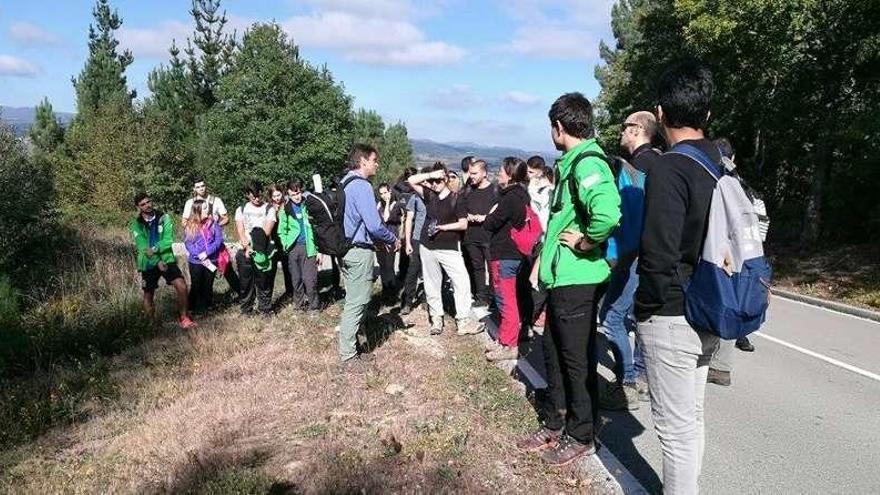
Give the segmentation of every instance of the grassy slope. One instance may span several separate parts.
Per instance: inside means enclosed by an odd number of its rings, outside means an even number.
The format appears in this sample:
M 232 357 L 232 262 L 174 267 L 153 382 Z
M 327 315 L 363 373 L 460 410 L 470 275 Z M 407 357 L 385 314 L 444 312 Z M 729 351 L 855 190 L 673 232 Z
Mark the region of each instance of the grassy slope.
M 69 401 L 69 415 L 32 440 L 13 442 L 0 455 L 0 491 L 41 493 L 70 492 L 191 492 L 288 493 L 487 492 L 553 493 L 584 488 L 589 482 L 570 471 L 547 470 L 536 457 L 512 453 L 511 440 L 535 427 L 534 411 L 503 372 L 485 362 L 476 339 L 458 337 L 451 331 L 435 338 L 418 338 L 386 332 L 379 319 L 370 327 L 378 363 L 367 375 L 345 375 L 337 372 L 333 328 L 338 320 L 338 304 L 311 320 L 287 307 L 273 319 L 242 318 L 232 308 L 203 320 L 200 329 L 186 334 L 167 324 L 152 338 L 111 358 L 99 358 L 102 372 L 90 375 Z M 56 367 L 51 373 L 78 373 L 76 366 Z M 425 314 L 417 311 L 411 321 L 424 322 Z M 389 385 L 400 385 L 403 391 L 390 395 Z M 64 389 L 52 392 L 64 400 Z

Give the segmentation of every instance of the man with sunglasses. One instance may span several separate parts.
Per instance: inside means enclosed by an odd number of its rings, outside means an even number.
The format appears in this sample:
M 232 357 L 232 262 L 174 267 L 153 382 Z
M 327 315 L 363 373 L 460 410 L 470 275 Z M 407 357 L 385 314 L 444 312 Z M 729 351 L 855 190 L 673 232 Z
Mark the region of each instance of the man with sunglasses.
M 632 165 L 646 174 L 651 170 L 660 154 L 659 150 L 653 146 L 659 137 L 659 125 L 653 113 L 646 111 L 640 111 L 631 114 L 627 117 L 621 127 L 620 146 Z
M 151 199 L 146 193 L 140 192 L 133 198 L 139 215 L 130 222 L 129 228 L 137 253 L 137 267 L 142 279 L 143 301 L 145 311 L 151 320 L 155 319 L 154 293 L 158 287 L 159 279 L 163 278 L 167 285 L 174 286 L 179 314 L 179 326 L 183 329 L 189 329 L 196 326 L 189 316 L 188 309 L 187 287 L 172 250 L 173 236 L 173 226 L 171 216 L 154 208 Z

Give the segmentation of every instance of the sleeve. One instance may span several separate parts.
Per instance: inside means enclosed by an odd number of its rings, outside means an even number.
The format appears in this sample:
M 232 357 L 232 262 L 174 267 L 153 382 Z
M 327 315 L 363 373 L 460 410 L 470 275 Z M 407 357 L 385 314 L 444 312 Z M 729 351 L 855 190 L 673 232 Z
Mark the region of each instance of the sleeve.
M 620 207 L 620 196 L 611 174 L 601 169 L 604 163 L 597 158 L 591 158 L 578 163 L 573 173 L 575 178 L 578 182 L 578 196 L 575 200 L 579 202 L 589 214 L 590 222 L 584 233 L 591 242 L 596 243 L 604 242 L 618 225 L 621 216 Z
M 414 213 L 416 210 L 416 203 L 414 195 L 410 196 L 406 203 L 406 210 L 409 212 Z
M 164 252 L 171 251 L 173 242 L 173 223 L 170 215 L 166 213 L 167 214 L 163 214 L 162 220 L 163 230 L 157 242 L 157 251 L 161 253 Z
M 350 185 L 352 194 L 345 193 L 347 200 L 351 200 L 355 209 L 363 221 L 365 227 L 371 238 L 388 244 L 392 244 L 396 241 L 396 237 L 382 222 L 376 207 L 372 190 L 368 182 L 358 180 Z
M 185 220 L 189 218 L 192 206 L 192 199 L 188 199 L 185 203 L 182 214 L 181 215 L 182 219 Z
M 238 207 L 235 211 L 235 213 L 234 217 L 235 221 L 243 221 L 242 215 L 243 217 L 242 207 Z
M 217 254 L 221 247 L 223 243 L 223 234 L 222 227 L 216 222 L 212 222 L 212 235 L 209 243 L 205 249 L 206 253 L 210 258 Z
M 455 209 L 455 216 L 458 221 L 463 218 L 467 218 L 468 213 L 466 197 L 462 197 L 459 193 L 459 196 L 456 202 Z
M 292 239 L 290 217 L 286 211 L 280 213 L 278 216 L 277 230 L 278 236 L 281 242 L 283 250 L 287 251 L 293 243 L 294 239 Z
M 684 223 L 688 195 L 686 185 L 676 173 L 667 167 L 655 167 L 651 172 L 646 183 L 645 216 L 638 263 L 639 285 L 635 298 L 638 314 L 653 314 L 665 304 L 665 296 L 673 278 L 680 251 L 680 244 Z
M 129 231 L 131 235 L 136 249 L 139 254 L 142 254 L 148 247 L 149 240 L 148 240 L 147 236 L 142 235 L 136 224 L 137 220 L 135 218 L 129 225 Z
M 509 219 L 510 215 L 510 211 L 507 209 L 510 207 L 509 202 L 506 197 L 502 197 L 501 201 L 498 202 L 498 206 L 495 211 L 487 215 L 485 220 L 482 225 L 483 229 L 491 233 L 494 233 L 500 230 Z
M 213 204 L 213 212 L 219 216 L 227 215 L 228 213 L 224 203 L 220 198 L 215 196 Z

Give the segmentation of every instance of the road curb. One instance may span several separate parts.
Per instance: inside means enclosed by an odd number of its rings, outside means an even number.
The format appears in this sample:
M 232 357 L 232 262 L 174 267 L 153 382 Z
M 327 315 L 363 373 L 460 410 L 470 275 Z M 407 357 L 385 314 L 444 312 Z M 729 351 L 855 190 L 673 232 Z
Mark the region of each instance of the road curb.
M 834 301 L 830 301 L 814 297 L 801 294 L 784 289 L 773 287 L 771 293 L 782 298 L 791 300 L 815 306 L 858 317 L 878 322 L 880 322 L 880 312 L 853 306 Z

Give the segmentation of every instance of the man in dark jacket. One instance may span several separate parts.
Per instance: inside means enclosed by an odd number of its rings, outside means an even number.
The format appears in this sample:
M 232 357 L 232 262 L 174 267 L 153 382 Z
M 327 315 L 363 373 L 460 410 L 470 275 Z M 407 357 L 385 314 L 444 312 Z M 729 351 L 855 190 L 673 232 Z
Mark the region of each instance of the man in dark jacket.
M 709 361 L 719 342 L 718 337 L 692 328 L 684 317 L 684 294 L 682 285 L 693 272 L 701 252 L 715 180 L 700 164 L 687 156 L 674 152 L 674 146 L 682 142 L 697 147 L 719 164 L 721 156 L 713 143 L 705 138 L 703 130 L 707 124 L 713 83 L 710 71 L 693 62 L 685 62 L 666 71 L 660 78 L 657 113 L 671 151 L 658 158 L 655 166 L 647 176 L 645 198 L 645 216 L 638 263 L 639 284 L 635 297 L 635 315 L 638 322 L 637 334 L 647 370 L 654 426 L 662 445 L 663 457 L 663 491 L 667 494 L 696 494 L 704 449 L 704 400 Z

